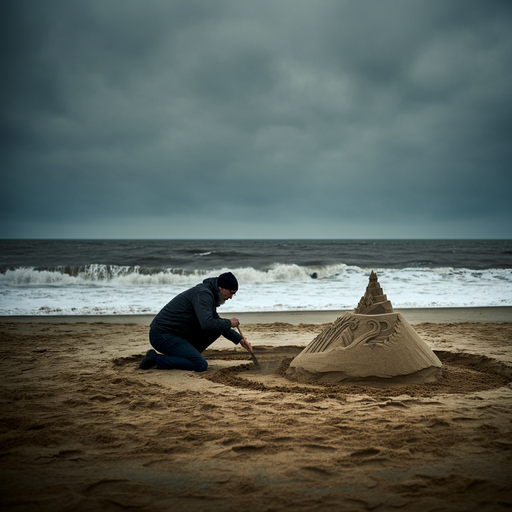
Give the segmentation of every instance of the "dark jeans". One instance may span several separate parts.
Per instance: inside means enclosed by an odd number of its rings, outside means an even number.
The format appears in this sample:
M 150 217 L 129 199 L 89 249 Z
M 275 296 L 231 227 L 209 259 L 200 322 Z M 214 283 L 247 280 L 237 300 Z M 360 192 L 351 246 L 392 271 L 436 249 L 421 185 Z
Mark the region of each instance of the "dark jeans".
M 221 334 L 211 333 L 204 333 L 201 339 L 194 339 L 194 344 L 179 336 L 171 333 L 162 334 L 151 329 L 149 333 L 150 342 L 154 349 L 161 353 L 157 357 L 157 369 L 179 369 L 199 372 L 206 371 L 208 365 L 201 353 L 218 338 Z

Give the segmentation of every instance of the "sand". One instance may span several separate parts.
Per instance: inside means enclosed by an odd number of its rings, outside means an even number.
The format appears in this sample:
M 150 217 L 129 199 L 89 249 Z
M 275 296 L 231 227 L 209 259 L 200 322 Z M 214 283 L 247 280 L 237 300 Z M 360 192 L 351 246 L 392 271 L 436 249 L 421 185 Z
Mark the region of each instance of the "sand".
M 443 376 L 437 383 L 387 388 L 369 386 L 313 385 L 290 381 L 284 374 L 291 359 L 326 327 L 326 322 L 300 322 L 300 315 L 257 315 L 244 318 L 243 332 L 253 344 L 263 371 L 256 372 L 247 354 L 226 341 L 216 343 L 207 354 L 210 369 L 202 374 L 179 371 L 137 370 L 138 364 L 148 348 L 146 321 L 115 323 L 117 318 L 0 319 L 1 372 L 0 489 L 2 510 L 129 510 L 142 511 L 165 510 L 266 510 L 379 510 L 510 510 L 512 503 L 512 318 L 509 308 L 487 308 L 469 315 L 486 321 L 458 321 L 462 315 L 430 310 L 412 312 L 408 319 L 443 362 Z M 315 317 L 304 312 L 303 321 Z

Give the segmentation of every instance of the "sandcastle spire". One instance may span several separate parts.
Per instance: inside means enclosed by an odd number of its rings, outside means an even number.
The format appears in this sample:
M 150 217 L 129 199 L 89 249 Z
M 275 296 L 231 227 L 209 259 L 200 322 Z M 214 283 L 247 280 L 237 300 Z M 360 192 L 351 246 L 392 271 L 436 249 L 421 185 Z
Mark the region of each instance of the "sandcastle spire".
M 354 312 L 354 313 L 367 315 L 376 314 L 393 313 L 393 308 L 391 302 L 387 298 L 379 284 L 376 273 L 372 270 L 369 279 L 369 283 L 363 296 Z

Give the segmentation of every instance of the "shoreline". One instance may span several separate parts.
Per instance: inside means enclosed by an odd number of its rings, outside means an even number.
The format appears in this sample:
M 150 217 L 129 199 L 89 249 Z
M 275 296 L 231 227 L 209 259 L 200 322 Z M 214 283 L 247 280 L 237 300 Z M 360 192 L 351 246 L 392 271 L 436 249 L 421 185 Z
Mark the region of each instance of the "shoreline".
M 402 314 L 409 323 L 419 323 L 428 322 L 434 323 L 489 322 L 493 323 L 506 322 L 512 322 L 512 306 L 496 306 L 498 307 L 436 308 L 398 308 L 393 311 Z M 220 316 L 224 318 L 237 317 L 241 324 L 255 324 L 280 322 L 294 325 L 305 324 L 318 324 L 331 323 L 348 311 L 353 310 L 330 310 L 308 311 L 298 311 L 241 312 L 225 312 L 219 311 Z M 0 316 L 0 323 L 111 323 L 149 325 L 156 314 L 145 315 L 135 314 L 133 315 L 52 315 Z

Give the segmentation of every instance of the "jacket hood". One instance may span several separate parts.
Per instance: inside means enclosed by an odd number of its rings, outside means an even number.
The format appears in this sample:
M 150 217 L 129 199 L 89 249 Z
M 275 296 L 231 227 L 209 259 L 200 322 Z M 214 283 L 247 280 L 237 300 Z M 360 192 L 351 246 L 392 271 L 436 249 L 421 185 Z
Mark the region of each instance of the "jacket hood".
M 203 284 L 210 288 L 216 297 L 218 297 L 217 296 L 219 292 L 217 283 L 217 279 L 216 277 L 212 277 L 203 280 Z

